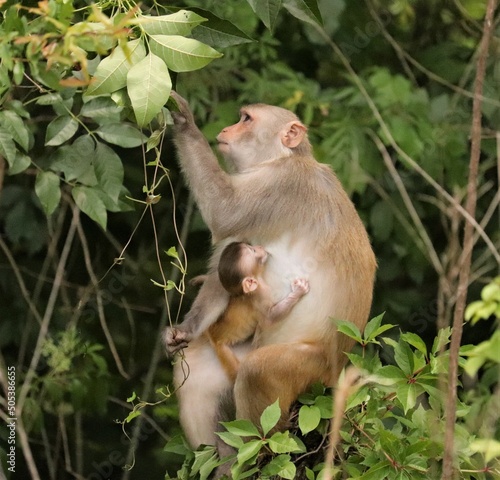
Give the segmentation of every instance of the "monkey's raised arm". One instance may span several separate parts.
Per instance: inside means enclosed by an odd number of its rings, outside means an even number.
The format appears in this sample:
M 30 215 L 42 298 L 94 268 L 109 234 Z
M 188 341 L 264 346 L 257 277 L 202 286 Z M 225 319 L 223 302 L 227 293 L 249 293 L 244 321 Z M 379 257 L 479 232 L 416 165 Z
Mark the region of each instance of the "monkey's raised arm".
M 214 234 L 214 222 L 220 213 L 213 207 L 223 200 L 231 201 L 234 189 L 230 177 L 220 166 L 209 144 L 195 123 L 193 115 L 186 100 L 173 90 L 171 94 L 178 106 L 179 112 L 171 111 L 175 126 L 174 131 L 174 140 L 177 147 L 180 163 L 190 189 L 194 194 L 197 204 L 208 227 Z
M 283 299 L 271 307 L 267 316 L 267 320 L 272 323 L 279 321 L 288 315 L 288 314 L 301 298 L 309 292 L 309 282 L 305 279 L 298 278 L 292 284 L 292 291 Z

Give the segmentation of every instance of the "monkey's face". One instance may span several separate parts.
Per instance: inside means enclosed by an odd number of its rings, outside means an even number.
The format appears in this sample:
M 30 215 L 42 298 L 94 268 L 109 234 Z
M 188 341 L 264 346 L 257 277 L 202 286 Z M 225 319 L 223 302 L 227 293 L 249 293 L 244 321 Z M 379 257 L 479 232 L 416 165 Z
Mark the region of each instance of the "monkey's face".
M 262 271 L 263 267 L 266 262 L 268 258 L 268 252 L 261 246 L 254 246 L 246 244 L 241 250 L 240 265 L 240 271 L 245 273 L 243 275 L 258 275 Z
M 262 162 L 290 154 L 289 150 L 285 148 L 282 142 L 282 134 L 283 126 L 277 121 L 276 116 L 272 114 L 273 110 L 267 111 L 261 106 L 253 105 L 241 109 L 239 122 L 223 129 L 217 137 L 219 150 L 227 161 L 234 167 L 237 172 L 242 172 L 257 165 Z

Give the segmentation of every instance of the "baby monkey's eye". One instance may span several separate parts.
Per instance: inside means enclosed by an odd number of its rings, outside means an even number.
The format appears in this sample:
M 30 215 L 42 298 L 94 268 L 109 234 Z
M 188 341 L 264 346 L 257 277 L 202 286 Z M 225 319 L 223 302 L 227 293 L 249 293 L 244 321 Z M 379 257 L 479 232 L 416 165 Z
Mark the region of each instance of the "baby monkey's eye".
M 246 113 L 242 113 L 241 119 L 243 122 L 247 122 L 252 120 L 252 119 L 250 115 Z

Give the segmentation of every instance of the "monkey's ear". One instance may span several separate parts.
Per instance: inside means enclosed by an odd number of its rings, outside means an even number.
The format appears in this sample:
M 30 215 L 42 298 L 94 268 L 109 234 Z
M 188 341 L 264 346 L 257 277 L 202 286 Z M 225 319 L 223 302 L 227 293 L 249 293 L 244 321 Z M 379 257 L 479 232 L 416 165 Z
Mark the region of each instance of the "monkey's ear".
M 254 277 L 245 277 L 242 282 L 242 287 L 244 294 L 247 294 L 251 292 L 256 290 L 258 286 L 258 282 L 256 278 Z
M 282 143 L 285 147 L 290 148 L 294 148 L 298 146 L 303 140 L 307 132 L 307 128 L 301 123 L 297 121 L 293 121 L 287 124 L 284 132 L 282 136 Z

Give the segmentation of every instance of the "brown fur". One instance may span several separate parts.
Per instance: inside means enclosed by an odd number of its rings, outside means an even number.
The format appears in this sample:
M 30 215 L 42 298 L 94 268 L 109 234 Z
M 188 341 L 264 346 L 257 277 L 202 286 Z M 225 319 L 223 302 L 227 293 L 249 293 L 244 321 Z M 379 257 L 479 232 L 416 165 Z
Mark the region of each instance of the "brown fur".
M 264 408 L 278 398 L 285 412 L 298 394 L 318 380 L 334 385 L 346 361 L 345 352 L 352 348 L 352 341 L 336 332 L 335 319 L 351 320 L 362 330 L 369 316 L 376 264 L 366 231 L 352 203 L 330 168 L 317 162 L 312 155 L 305 128 L 292 112 L 260 104 L 243 108 L 240 122 L 223 130 L 218 137 L 220 149 L 234 174 L 229 174 L 222 170 L 208 143 L 196 126 L 185 100 L 173 93 L 181 112 L 173 115 L 176 125 L 175 139 L 182 168 L 205 221 L 212 232 L 215 247 L 208 276 L 183 324 L 167 331 L 165 337 L 167 346 L 172 352 L 183 347 L 206 330 L 227 308 L 229 296 L 217 280 L 215 270 L 221 250 L 230 241 L 246 239 L 262 246 L 272 254 L 265 276 L 266 281 L 277 298 L 282 297 L 286 284 L 283 277 L 292 275 L 309 276 L 310 292 L 281 322 L 259 328 L 252 350 L 241 362 L 234 389 L 238 417 L 244 417 L 257 422 Z M 188 380 L 179 393 L 181 403 L 192 402 L 193 394 L 203 396 L 203 387 Z M 185 352 L 194 363 L 203 351 L 189 347 Z M 221 366 L 206 365 L 207 376 L 219 374 Z M 191 442 L 196 444 L 200 439 L 191 437 Z

